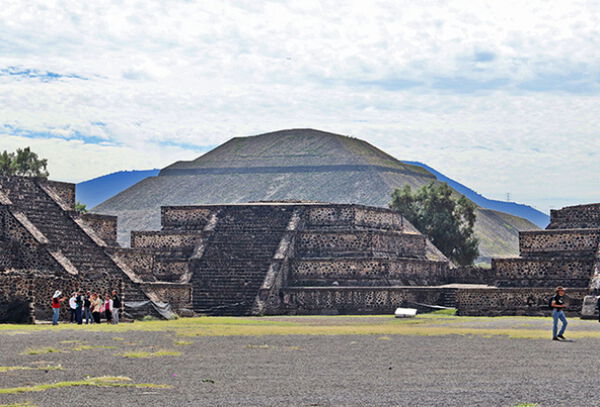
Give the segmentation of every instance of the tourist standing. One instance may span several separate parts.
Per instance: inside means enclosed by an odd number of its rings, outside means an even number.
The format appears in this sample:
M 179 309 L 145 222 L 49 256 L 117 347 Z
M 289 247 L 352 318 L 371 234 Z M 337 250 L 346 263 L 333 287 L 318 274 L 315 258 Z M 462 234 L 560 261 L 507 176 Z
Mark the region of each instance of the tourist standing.
M 93 293 L 91 297 L 91 303 L 92 315 L 95 323 L 99 324 L 101 321 L 101 312 L 102 302 L 97 293 Z
M 52 306 L 53 314 L 52 325 L 58 325 L 59 318 L 60 314 L 61 303 L 66 298 L 59 298 L 61 294 L 61 291 L 57 290 L 54 294 L 52 300 Z
M 93 323 L 93 319 L 91 307 L 91 292 L 87 291 L 83 301 L 84 301 L 83 306 L 84 314 L 86 322 L 86 324 L 91 324 Z
M 122 303 L 117 291 L 113 289 L 112 294 L 113 307 L 112 310 L 112 323 L 114 324 L 118 324 L 119 322 L 119 313 Z
M 113 301 L 108 293 L 107 295 L 106 293 L 105 298 L 104 306 L 106 321 L 107 319 L 107 323 L 111 323 L 112 321 L 112 317 Z
M 564 296 L 565 294 L 565 290 L 562 286 L 556 287 L 556 294 L 552 297 L 551 302 L 553 321 L 553 340 L 566 339 L 563 335 L 567 327 L 567 320 L 564 313 L 564 309 L 566 308 Z M 558 333 L 558 321 L 560 320 L 562 324 L 560 331 Z
M 83 310 L 84 300 L 81 291 L 77 291 L 76 300 L 75 298 L 76 306 L 76 318 L 77 324 L 81 325 L 83 321 Z
M 74 323 L 76 320 L 76 311 L 77 307 L 76 298 L 77 293 L 75 292 L 74 291 L 69 299 L 70 323 Z

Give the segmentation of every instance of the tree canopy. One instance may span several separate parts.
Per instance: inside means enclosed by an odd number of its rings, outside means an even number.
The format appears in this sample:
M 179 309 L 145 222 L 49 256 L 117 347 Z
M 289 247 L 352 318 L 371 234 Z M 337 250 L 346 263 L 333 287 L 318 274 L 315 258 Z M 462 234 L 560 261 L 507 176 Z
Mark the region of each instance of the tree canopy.
M 47 178 L 49 174 L 47 170 L 47 159 L 40 159 L 36 153 L 31 151 L 29 147 L 22 149 L 18 149 L 14 152 L 3 151 L 0 155 L 0 176 L 23 176 Z
M 461 265 L 470 265 L 479 256 L 478 240 L 474 235 L 474 224 L 476 219 L 475 210 L 475 205 L 463 195 L 457 198 L 453 196 L 453 190 L 445 183 L 432 182 L 415 191 L 408 185 L 393 192 L 390 207 L 398 211 L 420 231 L 429 238 L 434 245 L 445 255 L 454 262 Z

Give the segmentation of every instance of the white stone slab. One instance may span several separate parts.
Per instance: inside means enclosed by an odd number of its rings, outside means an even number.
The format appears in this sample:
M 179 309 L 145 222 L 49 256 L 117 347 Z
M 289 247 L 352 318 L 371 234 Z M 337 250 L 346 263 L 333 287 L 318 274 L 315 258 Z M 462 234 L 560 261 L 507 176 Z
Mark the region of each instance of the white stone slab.
M 396 318 L 411 318 L 415 317 L 417 313 L 417 309 L 411 308 L 397 308 L 394 314 Z

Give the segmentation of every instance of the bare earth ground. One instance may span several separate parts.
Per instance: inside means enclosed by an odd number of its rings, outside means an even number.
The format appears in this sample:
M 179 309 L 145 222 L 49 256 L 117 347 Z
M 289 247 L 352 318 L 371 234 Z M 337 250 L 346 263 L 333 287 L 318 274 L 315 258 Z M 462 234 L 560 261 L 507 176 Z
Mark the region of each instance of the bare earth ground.
M 424 315 L 407 321 L 386 317 L 333 317 L 198 318 L 173 321 L 138 322 L 113 326 L 38 326 L 0 325 L 0 405 L 71 406 L 377 406 L 513 406 L 523 403 L 537 403 L 541 406 L 600 406 L 600 326 L 599 322 L 571 319 L 567 337 L 575 342 L 558 343 L 550 340 L 551 319 L 515 317 L 491 318 L 472 318 L 441 315 Z

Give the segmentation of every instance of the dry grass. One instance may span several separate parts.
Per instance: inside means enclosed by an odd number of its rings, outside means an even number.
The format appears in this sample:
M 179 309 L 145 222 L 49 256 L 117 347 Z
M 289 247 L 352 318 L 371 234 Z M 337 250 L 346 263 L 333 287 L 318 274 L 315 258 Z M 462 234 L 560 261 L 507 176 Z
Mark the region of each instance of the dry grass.
M 162 349 L 155 351 L 134 351 L 121 353 L 120 356 L 127 358 L 151 358 L 169 356 L 180 356 L 182 352 L 171 350 Z
M 37 355 L 51 353 L 64 353 L 64 351 L 51 347 L 43 347 L 39 348 L 32 348 L 28 349 L 21 353 L 21 355 Z
M 533 339 L 548 339 L 548 328 L 538 322 L 548 320 L 532 317 L 460 317 L 443 314 L 424 314 L 411 319 L 396 319 L 391 316 L 312 316 L 257 318 L 216 317 L 182 318 L 172 321 L 149 321 L 115 325 L 106 324 L 74 327 L 68 324 L 55 327 L 35 325 L 0 325 L 0 334 L 25 333 L 59 329 L 82 332 L 168 332 L 179 337 L 181 343 L 174 343 L 179 346 L 190 341 L 185 338 L 209 336 L 246 336 L 285 335 L 375 335 L 381 337 L 389 337 L 395 335 L 426 336 L 465 335 Z M 592 330 L 577 330 L 576 325 L 570 325 L 569 335 L 572 339 L 589 338 L 600 338 L 600 331 Z M 33 355 L 62 351 L 54 348 L 27 349 L 24 353 Z M 124 345 L 136 343 L 121 341 L 121 337 L 112 337 Z M 500 324 L 489 324 L 488 321 L 501 322 Z M 85 350 L 85 344 L 75 348 Z M 578 321 L 575 323 L 586 324 Z
M 84 386 L 103 387 L 119 387 L 142 388 L 169 388 L 172 386 L 146 383 L 131 383 L 131 378 L 120 376 L 104 376 L 100 377 L 94 377 L 76 381 L 68 381 L 46 384 L 41 384 L 28 386 L 8 388 L 0 388 L 0 394 L 16 394 L 30 392 L 37 392 L 60 388 Z
M 34 367 L 26 366 L 0 366 L 0 373 L 10 372 L 10 371 L 33 370 L 54 371 L 59 370 L 63 370 L 62 366 L 60 365 L 49 365 L 45 366 L 38 366 Z

